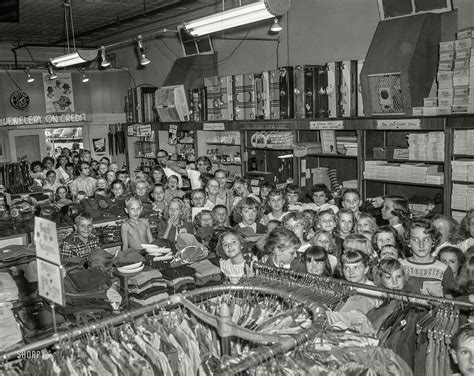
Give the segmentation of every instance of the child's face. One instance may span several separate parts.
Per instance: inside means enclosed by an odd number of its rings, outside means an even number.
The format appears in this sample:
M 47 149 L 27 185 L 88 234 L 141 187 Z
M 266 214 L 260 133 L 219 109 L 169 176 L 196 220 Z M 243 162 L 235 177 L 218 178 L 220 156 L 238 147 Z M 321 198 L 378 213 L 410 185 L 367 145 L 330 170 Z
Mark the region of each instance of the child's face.
M 306 258 L 306 269 L 307 273 L 314 274 L 320 276 L 324 274 L 326 267 L 326 265 L 324 261 L 316 261 L 313 257 L 309 256 L 307 257 Z
M 288 201 L 289 205 L 293 205 L 297 204 L 299 196 L 297 192 L 287 192 L 286 195 L 286 197 Z
M 380 249 L 384 246 L 390 244 L 394 245 L 395 243 L 395 237 L 393 233 L 389 232 L 381 232 L 379 233 L 378 233 L 376 238 L 376 242 L 378 249 Z
M 47 170 L 51 170 L 53 168 L 54 164 L 55 163 L 49 160 L 48 160 L 46 161 L 45 162 L 45 167 Z
M 96 169 L 98 165 L 98 162 L 96 161 L 92 161 L 91 163 L 91 167 L 94 169 Z
M 127 174 L 125 173 L 120 173 L 117 178 L 125 183 L 126 183 L 127 179 Z
M 49 174 L 47 178 L 48 183 L 50 184 L 54 184 L 54 183 L 56 179 L 56 174 L 54 173 L 50 174 Z
M 175 202 L 171 202 L 169 206 L 168 211 L 170 219 L 175 220 L 179 219 L 179 218 L 181 215 L 181 211 L 179 203 Z
M 116 173 L 118 170 L 118 165 L 115 163 L 111 163 L 108 168 L 110 172 L 111 171 L 114 171 Z
M 304 225 L 301 220 L 300 222 L 299 220 L 297 221 L 293 219 L 290 219 L 285 226 L 288 229 L 294 233 L 295 233 L 296 236 L 300 238 L 303 237 L 304 227 Z
M 276 229 L 278 225 L 275 223 L 270 223 L 268 224 L 267 225 L 267 232 L 265 233 L 269 234 L 275 229 Z
M 236 182 L 238 183 L 234 183 L 233 189 L 235 194 L 239 197 L 244 197 L 248 196 L 249 193 L 247 188 L 244 184 L 240 183 Z
M 313 193 L 312 198 L 313 202 L 318 206 L 321 206 L 327 202 L 328 200 L 324 191 L 317 191 Z
M 227 177 L 225 173 L 220 171 L 215 173 L 215 179 L 218 181 L 219 185 L 220 188 L 224 188 L 226 186 L 227 182 Z
M 108 173 L 107 171 L 106 178 L 109 183 L 113 182 L 116 178 L 116 173 L 113 171 L 109 171 Z
M 194 193 L 191 200 L 192 202 L 193 207 L 199 208 L 202 207 L 206 204 L 206 196 L 201 192 L 198 192 Z
M 372 232 L 372 225 L 368 218 L 363 218 L 358 221 L 357 220 L 356 229 L 358 233 L 368 232 Z
M 140 182 L 136 184 L 136 194 L 139 196 L 145 196 L 147 192 L 147 187 L 146 183 L 142 182 Z
M 218 208 L 213 211 L 215 217 L 217 221 L 217 224 L 221 225 L 225 225 L 227 221 L 227 210 L 224 208 Z
M 75 225 L 77 233 L 83 238 L 87 238 L 86 239 L 91 235 L 93 227 L 92 225 L 92 221 L 84 220 L 80 220 L 78 224 Z
M 452 350 L 452 355 L 455 363 L 457 364 L 460 371 L 463 376 L 474 376 L 474 337 L 466 337 L 460 339 L 457 350 Z
M 341 213 L 339 217 L 338 223 L 340 231 L 343 234 L 348 234 L 352 231 L 353 225 L 353 216 L 347 213 Z
M 327 213 L 319 217 L 318 223 L 318 227 L 322 229 L 323 231 L 331 233 L 333 232 L 336 226 L 336 221 L 335 223 L 334 215 Z
M 41 165 L 35 165 L 33 169 L 35 173 L 41 172 L 42 170 L 42 169 Z
M 168 179 L 168 187 L 170 190 L 174 190 L 178 189 L 178 180 L 175 178 L 173 177 Z
M 242 221 L 245 225 L 250 226 L 248 225 L 253 225 L 255 222 L 257 214 L 257 209 L 253 207 L 246 207 L 246 206 L 242 208 Z
M 234 258 L 242 253 L 242 247 L 239 239 L 236 235 L 232 234 L 227 234 L 223 236 L 222 241 L 222 246 L 224 253 L 227 257 L 231 259 Z
M 288 244 L 287 246 L 280 249 L 275 250 L 275 255 L 277 260 L 276 260 L 278 265 L 290 265 L 291 263 L 294 259 L 296 255 L 298 247 Z
M 393 208 L 394 210 L 393 202 L 392 200 L 386 199 L 385 199 L 381 210 L 382 218 L 386 220 L 388 220 L 394 217 L 394 215 L 392 214 Z
M 473 237 L 474 237 L 474 218 L 471 218 L 469 222 L 469 228 L 470 236 Z
M 272 211 L 276 211 L 274 212 L 280 211 L 283 209 L 284 201 L 283 197 L 280 195 L 274 195 L 276 196 L 269 197 L 268 203 L 269 201 L 269 206 L 271 207 Z
M 115 197 L 118 197 L 123 195 L 124 191 L 123 186 L 121 184 L 117 184 L 117 183 L 112 186 L 112 191 Z
M 441 236 L 440 244 L 441 244 L 447 241 L 450 234 L 450 226 L 449 222 L 445 219 L 437 219 L 433 221 L 433 226 L 440 232 Z
M 456 277 L 458 273 L 460 267 L 458 258 L 454 253 L 450 252 L 442 252 L 439 257 L 441 262 L 442 262 L 449 266 L 452 270 L 454 277 Z
M 213 179 L 210 179 L 208 183 L 206 188 L 207 192 L 211 195 L 217 195 L 219 192 L 219 184 L 217 180 Z
M 76 198 L 76 201 L 79 202 L 85 199 L 86 197 L 86 195 L 82 194 L 78 194 Z
M 98 169 L 99 173 L 103 175 L 107 173 L 108 169 L 108 168 L 107 164 L 103 163 L 100 163 Z
M 330 234 L 326 233 L 320 233 L 315 240 L 315 245 L 323 247 L 326 251 L 328 251 L 331 243 L 331 239 Z
M 356 194 L 356 193 L 350 192 L 346 194 L 345 194 L 342 202 L 342 206 L 345 208 L 349 209 L 353 212 L 356 213 L 359 211 L 361 202 L 360 199 L 359 195 Z
M 126 209 L 126 211 L 128 214 L 130 219 L 137 219 L 139 218 L 143 208 L 141 204 L 141 203 L 134 199 L 129 204 Z
M 362 261 L 355 263 L 347 263 L 343 265 L 343 272 L 344 276 L 348 281 L 358 283 L 365 283 L 366 281 L 366 276 L 369 269 L 368 266 L 365 266 Z
M 57 192 L 59 198 L 62 199 L 66 198 L 67 194 L 67 193 L 66 189 L 59 189 Z
M 74 171 L 74 170 L 73 166 L 69 166 L 65 167 L 65 170 L 68 175 L 72 176 Z
M 98 179 L 97 180 L 96 187 L 102 189 L 107 189 L 108 186 L 107 181 L 106 179 L 100 178 Z
M 200 221 L 200 226 L 203 227 L 212 227 L 213 225 L 213 219 L 211 214 L 205 213 L 206 214 L 202 214 Z
M 415 256 L 416 256 L 420 259 L 429 260 L 430 256 L 433 246 L 433 240 L 429 234 L 426 234 L 425 229 L 420 227 L 416 227 L 411 230 L 411 233 L 409 241 L 409 245 L 411 249 Z
M 140 171 L 136 173 L 135 178 L 138 180 L 146 180 L 146 174 L 144 172 Z
M 160 202 L 164 201 L 165 196 L 164 192 L 163 187 L 154 187 L 152 194 L 153 197 L 155 201 Z
M 188 198 L 183 198 L 184 205 L 187 209 L 191 208 L 191 200 Z
M 404 273 L 402 269 L 399 269 L 394 271 L 390 274 L 384 273 L 382 273 L 382 283 L 385 288 L 398 290 L 402 290 L 405 284 L 405 282 Z
M 387 245 L 382 248 L 381 247 L 380 255 L 380 259 L 391 258 L 397 259 L 399 258 L 399 254 L 398 249 L 391 245 Z

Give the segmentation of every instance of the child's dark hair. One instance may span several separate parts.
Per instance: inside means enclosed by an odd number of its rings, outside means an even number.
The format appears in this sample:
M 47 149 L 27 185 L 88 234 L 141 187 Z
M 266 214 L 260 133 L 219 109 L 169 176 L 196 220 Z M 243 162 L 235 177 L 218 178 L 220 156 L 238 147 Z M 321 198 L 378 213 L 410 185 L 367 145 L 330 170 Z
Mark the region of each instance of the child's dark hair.
M 41 161 L 33 161 L 30 166 L 30 169 L 33 173 L 36 166 L 40 166 L 42 170 L 43 169 L 43 165 Z
M 47 156 L 43 158 L 42 162 L 43 166 L 44 164 L 45 166 L 47 161 L 52 162 L 52 163 L 54 167 L 55 161 L 55 159 L 49 156 Z
M 54 174 L 56 175 L 56 174 L 55 170 L 48 170 L 46 173 L 46 177 L 47 179 L 50 175 Z
M 290 246 L 300 247 L 301 243 L 295 234 L 291 231 L 281 226 L 275 229 L 269 234 L 264 246 L 264 251 L 266 255 L 271 255 L 277 250 L 281 250 L 286 248 Z
M 200 180 L 203 187 L 207 186 L 207 184 L 209 181 L 209 180 L 214 178 L 214 175 L 206 172 L 199 174 L 199 180 Z
M 261 207 L 258 201 L 252 197 L 243 197 L 237 204 L 234 208 L 232 212 L 232 217 L 233 223 L 237 224 L 243 221 L 242 213 L 242 209 L 246 207 L 249 208 L 255 208 L 257 212 L 256 221 L 257 223 L 261 220 L 262 216 Z
M 341 264 L 343 268 L 345 264 L 354 264 L 360 262 L 361 262 L 365 265 L 363 266 L 369 267 L 371 266 L 371 262 L 370 258 L 366 253 L 359 250 L 351 250 L 346 252 L 341 255 Z
M 465 256 L 466 260 L 463 265 L 459 269 L 455 285 L 455 291 L 462 295 L 469 295 L 474 294 L 474 284 L 473 280 L 474 270 L 474 246 L 471 246 L 466 252 Z
M 162 183 L 157 183 L 153 185 L 153 189 L 150 191 L 148 195 L 150 200 L 153 202 L 155 202 L 155 198 L 152 195 L 156 187 L 161 187 L 164 193 L 165 189 Z
M 322 247 L 318 246 L 312 246 L 308 248 L 307 249 L 304 254 L 304 259 L 306 263 L 311 262 L 311 259 L 318 262 L 324 262 L 325 264 L 325 268 L 324 272 L 321 276 L 331 277 L 332 275 L 332 270 L 326 250 Z
M 352 193 L 356 194 L 359 198 L 360 199 L 361 199 L 361 195 L 358 189 L 352 188 L 346 188 L 345 190 L 344 188 L 341 198 L 341 202 L 343 201 L 346 194 Z
M 474 209 L 471 209 L 466 212 L 466 214 L 461 221 L 459 229 L 459 237 L 463 240 L 467 239 L 471 237 L 470 229 L 470 225 L 471 221 L 474 221 Z
M 118 185 L 117 184 L 121 185 L 121 186 L 123 190 L 125 195 L 125 193 L 126 187 L 124 182 L 122 180 L 118 179 L 114 180 L 111 184 L 111 191 L 112 195 L 114 195 L 112 190 L 113 190 L 114 185 Z
M 285 192 L 286 194 L 291 193 L 297 193 L 299 196 L 300 192 L 300 188 L 297 184 L 293 183 L 289 183 L 285 188 Z
M 455 255 L 458 261 L 459 267 L 459 271 L 466 261 L 466 258 L 464 254 L 461 250 L 460 248 L 453 246 L 446 246 L 442 248 L 441 248 L 438 254 L 437 258 L 441 260 L 441 254 L 444 253 L 450 253 Z
M 70 192 L 69 187 L 61 185 L 56 188 L 55 195 L 55 199 L 56 201 L 59 200 L 59 190 L 61 189 L 65 189 L 66 191 L 66 198 L 69 198 L 70 194 Z
M 420 219 L 422 220 L 417 220 L 412 222 L 408 228 L 406 234 L 407 243 L 409 243 L 413 229 L 417 228 L 421 228 L 425 230 L 423 231 L 432 238 L 433 242 L 433 249 L 435 249 L 439 244 L 441 239 L 441 235 L 439 231 L 433 226 L 431 221 L 424 219 Z
M 324 192 L 327 200 L 328 201 L 332 200 L 333 197 L 332 193 L 329 189 L 325 184 L 316 184 L 315 183 L 309 192 L 308 196 L 311 200 L 314 194 L 318 192 Z
M 377 229 L 374 234 L 372 238 L 372 245 L 375 251 L 380 255 L 381 249 L 378 248 L 377 241 L 377 235 L 384 232 L 393 234 L 395 241 L 393 245 L 401 252 L 401 257 L 406 258 L 408 255 L 406 244 L 404 240 L 400 235 L 396 229 L 392 226 L 386 225 L 387 226 L 382 226 Z
M 268 227 L 270 225 L 275 225 L 275 228 L 277 228 L 282 225 L 282 222 L 280 220 L 272 219 L 268 221 L 267 226 Z

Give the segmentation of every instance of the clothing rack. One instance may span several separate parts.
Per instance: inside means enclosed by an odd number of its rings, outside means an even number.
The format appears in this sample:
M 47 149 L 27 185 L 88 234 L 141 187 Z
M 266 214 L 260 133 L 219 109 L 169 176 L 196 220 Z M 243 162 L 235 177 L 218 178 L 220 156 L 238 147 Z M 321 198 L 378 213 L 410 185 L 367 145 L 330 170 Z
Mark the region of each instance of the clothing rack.
M 458 301 L 453 299 L 431 296 L 374 286 L 337 279 L 329 277 L 323 277 L 307 273 L 300 273 L 276 267 L 256 261 L 252 263 L 252 268 L 255 270 L 256 276 L 282 281 L 282 277 L 287 279 L 290 284 L 309 285 L 317 285 L 321 284 L 337 286 L 344 286 L 357 289 L 357 293 L 377 297 L 394 299 L 406 302 L 410 300 L 415 301 L 422 301 L 426 303 L 431 303 L 449 305 L 470 310 L 474 309 L 473 303 Z M 367 290 L 374 292 L 376 294 L 370 294 Z
M 287 300 L 292 300 L 302 304 L 313 313 L 313 326 L 302 333 L 274 338 L 267 339 L 279 341 L 275 345 L 271 346 L 249 360 L 249 364 L 266 361 L 269 357 L 286 352 L 311 339 L 318 333 L 325 322 L 326 318 L 323 308 L 312 300 L 302 294 L 295 293 L 289 288 L 283 288 L 275 283 L 275 286 L 231 285 L 214 286 L 174 295 L 160 302 L 123 313 L 116 316 L 60 333 L 55 334 L 49 337 L 13 350 L 0 354 L 0 359 L 4 362 L 17 358 L 19 353 L 25 353 L 42 350 L 64 341 L 70 341 L 83 335 L 116 325 L 120 325 L 142 315 L 153 313 L 157 310 L 183 305 L 191 311 L 201 313 L 198 308 L 185 299 L 197 298 L 203 295 L 214 296 L 219 293 L 248 292 L 271 294 Z M 242 334 L 242 328 L 234 334 L 233 329 L 238 326 L 228 322 L 223 325 L 217 321 L 210 324 L 215 327 L 220 335 L 226 340 L 232 336 Z M 206 317 L 202 314 L 198 317 L 205 321 L 216 320 L 217 316 Z M 257 332 L 252 332 L 253 336 L 262 336 Z M 247 339 L 252 340 L 252 337 Z

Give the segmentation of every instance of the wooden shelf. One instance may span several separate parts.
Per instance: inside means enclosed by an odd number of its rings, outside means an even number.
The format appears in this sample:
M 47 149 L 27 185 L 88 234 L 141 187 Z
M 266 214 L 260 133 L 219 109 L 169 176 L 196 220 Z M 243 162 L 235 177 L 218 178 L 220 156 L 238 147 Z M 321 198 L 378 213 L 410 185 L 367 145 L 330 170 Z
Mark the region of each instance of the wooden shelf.
M 474 155 L 470 154 L 471 155 L 467 154 L 453 154 L 453 158 L 467 158 L 474 159 Z
M 370 158 L 365 158 L 365 161 L 384 161 L 392 163 L 417 163 L 436 164 L 444 164 L 444 161 L 437 161 L 423 160 L 419 160 L 399 159 L 390 159 Z
M 342 154 L 330 154 L 310 153 L 305 156 L 301 157 L 297 157 L 300 158 L 309 157 L 328 158 L 335 158 L 352 159 L 356 159 L 359 157 L 357 156 L 349 156 Z
M 231 146 L 236 146 L 240 147 L 242 145 L 238 144 L 232 143 L 227 143 L 211 142 L 206 142 L 207 145 L 214 145 Z
M 246 149 L 250 150 L 254 150 L 271 151 L 292 151 L 293 153 L 293 148 L 261 148 L 257 147 L 247 146 Z
M 376 182 L 385 184 L 402 185 L 416 186 L 429 187 L 444 189 L 444 184 L 437 185 L 437 184 L 418 183 L 408 182 L 397 181 L 387 180 L 369 179 L 363 178 L 364 181 L 369 182 Z
M 465 181 L 453 180 L 452 179 L 452 184 L 459 184 L 470 185 L 474 185 L 474 182 Z

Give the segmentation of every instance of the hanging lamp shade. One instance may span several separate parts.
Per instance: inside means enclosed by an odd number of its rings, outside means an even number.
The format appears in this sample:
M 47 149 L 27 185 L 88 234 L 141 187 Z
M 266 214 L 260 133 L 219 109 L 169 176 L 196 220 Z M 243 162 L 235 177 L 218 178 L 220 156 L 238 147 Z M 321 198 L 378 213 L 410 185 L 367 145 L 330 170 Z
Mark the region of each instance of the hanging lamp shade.
M 183 25 L 186 31 L 191 35 L 196 37 L 228 29 L 235 27 L 252 23 L 282 15 L 289 11 L 291 0 L 260 0 L 256 2 L 227 10 L 213 15 L 208 16 L 189 22 L 185 22 Z

